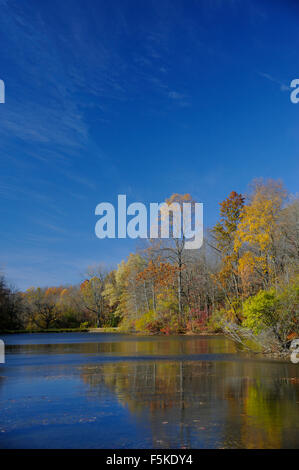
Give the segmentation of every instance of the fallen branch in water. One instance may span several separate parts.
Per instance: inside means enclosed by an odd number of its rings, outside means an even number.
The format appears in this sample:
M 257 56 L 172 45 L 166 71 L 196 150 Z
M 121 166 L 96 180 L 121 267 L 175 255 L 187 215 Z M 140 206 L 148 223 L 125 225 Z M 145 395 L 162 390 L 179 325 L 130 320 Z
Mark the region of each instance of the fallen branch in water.
M 271 328 L 266 329 L 259 333 L 255 335 L 250 329 L 228 322 L 223 322 L 222 329 L 224 334 L 228 336 L 235 342 L 241 345 L 245 349 L 252 352 L 259 353 L 261 352 L 265 354 L 278 354 L 283 355 L 287 353 L 288 349 L 285 344 L 280 343 Z

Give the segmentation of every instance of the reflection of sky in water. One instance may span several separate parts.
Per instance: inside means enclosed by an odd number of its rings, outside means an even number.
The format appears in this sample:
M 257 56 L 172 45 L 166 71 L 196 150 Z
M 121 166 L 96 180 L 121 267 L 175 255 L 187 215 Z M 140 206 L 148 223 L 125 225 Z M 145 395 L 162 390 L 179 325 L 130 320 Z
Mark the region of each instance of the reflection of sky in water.
M 153 338 L 111 335 L 86 334 L 44 335 L 17 335 L 9 337 L 9 342 L 16 346 L 6 346 L 7 363 L 0 367 L 0 447 L 85 448 L 192 447 L 197 448 L 245 447 L 299 447 L 299 377 L 297 365 L 276 361 L 257 360 L 236 352 L 234 344 L 221 337 L 197 337 Z

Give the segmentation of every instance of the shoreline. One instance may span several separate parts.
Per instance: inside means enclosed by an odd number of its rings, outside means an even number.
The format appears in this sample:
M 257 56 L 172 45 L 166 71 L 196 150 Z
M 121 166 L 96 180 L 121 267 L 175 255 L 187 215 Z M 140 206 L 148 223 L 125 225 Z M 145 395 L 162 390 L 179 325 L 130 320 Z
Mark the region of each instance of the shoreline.
M 24 334 L 57 333 L 78 333 L 82 332 L 93 333 L 106 333 L 125 334 L 129 334 L 133 336 L 163 336 L 167 337 L 176 336 L 208 336 L 223 335 L 223 332 L 190 332 L 179 334 L 172 334 L 168 335 L 156 333 L 149 333 L 134 331 L 126 331 L 122 330 L 118 327 L 103 327 L 99 328 L 72 328 L 50 329 L 43 329 L 21 330 L 4 330 L 0 331 L 0 335 L 9 334 Z
M 123 331 L 118 327 L 103 327 L 99 328 L 77 328 L 69 329 L 65 328 L 59 329 L 26 330 L 4 330 L 0 331 L 0 335 L 23 334 L 32 334 L 67 333 L 107 333 L 122 334 L 134 336 L 139 337 L 162 337 L 167 338 L 179 336 L 200 336 L 204 337 L 209 336 L 223 336 L 233 341 L 233 339 L 227 336 L 222 332 L 189 332 L 181 334 L 171 334 L 169 335 L 137 332 L 127 331 Z M 251 350 L 247 350 L 246 352 L 256 357 L 263 358 L 267 359 L 286 360 L 290 357 L 290 351 L 276 352 L 264 352 Z

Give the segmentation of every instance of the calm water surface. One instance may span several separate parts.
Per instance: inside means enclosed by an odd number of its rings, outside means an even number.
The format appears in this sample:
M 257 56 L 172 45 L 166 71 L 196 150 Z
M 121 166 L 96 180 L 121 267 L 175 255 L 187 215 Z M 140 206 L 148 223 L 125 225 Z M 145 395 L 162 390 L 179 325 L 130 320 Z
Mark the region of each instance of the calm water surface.
M 6 364 L 0 364 L 0 448 L 299 448 L 299 365 L 286 362 L 253 358 L 237 350 L 235 344 L 221 336 L 209 337 L 137 337 L 117 334 L 83 333 L 1 335 L 6 345 Z

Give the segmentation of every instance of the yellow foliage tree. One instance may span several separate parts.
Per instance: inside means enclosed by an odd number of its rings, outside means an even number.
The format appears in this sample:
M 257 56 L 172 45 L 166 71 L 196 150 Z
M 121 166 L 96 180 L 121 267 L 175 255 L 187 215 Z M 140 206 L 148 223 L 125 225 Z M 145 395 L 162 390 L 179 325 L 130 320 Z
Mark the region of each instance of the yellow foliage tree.
M 277 234 L 277 224 L 281 211 L 283 203 L 286 197 L 286 193 L 281 182 L 271 180 L 267 181 L 258 180 L 254 182 L 253 193 L 248 203 L 243 208 L 241 212 L 241 218 L 236 233 L 234 244 L 234 248 L 235 252 L 241 253 L 238 263 L 239 274 L 242 280 L 244 290 L 247 292 L 250 287 L 263 287 L 267 288 L 276 275 L 276 261 L 275 238 Z

